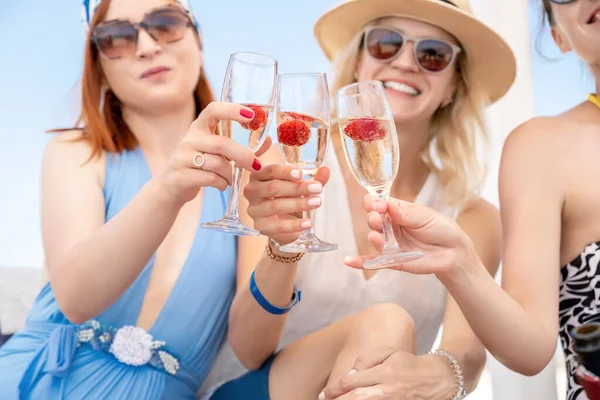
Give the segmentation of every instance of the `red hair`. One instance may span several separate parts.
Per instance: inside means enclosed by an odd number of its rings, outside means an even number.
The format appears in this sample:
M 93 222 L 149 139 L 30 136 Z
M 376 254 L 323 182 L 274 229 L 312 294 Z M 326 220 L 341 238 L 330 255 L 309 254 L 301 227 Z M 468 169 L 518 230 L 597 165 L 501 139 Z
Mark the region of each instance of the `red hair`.
M 89 32 L 86 39 L 82 79 L 81 100 L 81 110 L 74 127 L 83 131 L 82 140 L 88 141 L 92 147 L 91 157 L 100 155 L 103 151 L 115 153 L 135 149 L 139 143 L 122 117 L 120 101 L 111 90 L 106 91 L 103 104 L 101 110 L 102 92 L 102 71 L 100 66 L 98 50 L 90 38 L 94 27 L 105 18 L 111 0 L 104 0 L 99 5 L 90 24 Z M 201 112 L 214 98 L 212 90 L 202 68 L 200 72 L 200 77 L 194 92 L 197 114 Z M 74 129 L 72 128 L 51 130 L 48 132 L 61 132 Z M 195 31 L 200 44 L 201 40 L 199 34 Z

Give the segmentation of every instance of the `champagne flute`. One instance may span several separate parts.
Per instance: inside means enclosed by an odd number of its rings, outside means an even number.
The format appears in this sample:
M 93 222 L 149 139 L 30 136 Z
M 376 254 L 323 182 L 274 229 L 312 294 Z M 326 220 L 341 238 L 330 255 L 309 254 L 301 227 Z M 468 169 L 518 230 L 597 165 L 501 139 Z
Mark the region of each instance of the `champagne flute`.
M 255 53 L 239 52 L 231 55 L 224 81 L 221 97 L 221 101 L 241 104 L 252 109 L 255 114 L 253 121 L 245 123 L 240 123 L 229 120 L 220 121 L 220 134 L 230 138 L 253 151 L 257 151 L 262 146 L 272 118 L 274 90 L 278 64 L 276 60 L 268 56 Z M 202 223 L 200 227 L 240 236 L 259 236 L 261 232 L 243 224 L 239 217 L 238 206 L 241 185 L 244 169 L 233 163 L 234 173 L 233 171 L 232 190 L 228 208 L 224 217 L 220 221 Z
M 365 81 L 348 85 L 338 90 L 336 94 L 336 102 L 340 134 L 342 139 L 344 152 L 347 162 L 355 179 L 373 196 L 377 196 L 387 202 L 392 184 L 397 174 L 399 163 L 399 148 L 397 134 L 391 110 L 384 89 L 383 84 L 379 81 Z M 383 232 L 385 240 L 385 247 L 380 255 L 364 264 L 364 269 L 378 269 L 385 268 L 422 257 L 423 253 L 419 251 L 405 251 L 401 249 L 395 238 L 390 218 L 387 214 L 383 216 Z
M 303 179 L 310 180 L 314 179 L 317 169 L 321 166 L 329 144 L 330 114 L 330 104 L 326 75 L 322 73 L 295 73 L 278 75 L 276 83 L 277 135 L 280 150 L 286 164 L 295 165 L 303 171 Z M 331 251 L 337 249 L 337 245 L 326 242 L 318 238 L 311 228 L 304 230 L 296 241 L 279 247 L 280 251 L 296 253 L 318 252 Z M 303 211 L 303 218 L 310 219 L 311 211 Z

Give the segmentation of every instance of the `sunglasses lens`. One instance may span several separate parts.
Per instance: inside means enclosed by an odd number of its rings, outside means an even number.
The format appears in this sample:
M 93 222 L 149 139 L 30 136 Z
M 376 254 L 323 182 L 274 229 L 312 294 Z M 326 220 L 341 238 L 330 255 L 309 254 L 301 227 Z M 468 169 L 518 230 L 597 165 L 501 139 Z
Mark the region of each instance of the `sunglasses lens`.
M 93 39 L 97 47 L 107 58 L 114 59 L 125 56 L 134 52 L 137 43 L 138 33 L 138 28 L 128 21 L 116 20 L 99 24 L 93 31 Z M 168 7 L 154 11 L 146 16 L 144 20 L 141 24 L 154 39 L 162 43 L 169 43 L 182 39 L 185 33 L 186 28 L 190 25 L 190 21 L 186 14 L 181 10 L 175 7 Z
M 418 43 L 416 50 L 416 57 L 418 62 L 421 66 L 424 69 L 431 72 L 439 72 L 447 68 L 453 59 L 454 49 L 447 43 L 437 40 L 424 40 Z
M 374 29 L 368 32 L 365 43 L 366 48 L 370 56 L 379 60 L 386 60 L 395 56 L 401 49 L 404 42 L 403 38 L 399 33 L 386 29 Z
M 166 43 L 173 42 L 182 39 L 189 24 L 189 18 L 180 11 L 172 9 L 165 9 L 161 10 L 158 10 L 148 15 L 144 21 L 151 35 L 155 37 L 159 42 Z
M 108 58 L 113 59 L 122 57 L 130 52 L 134 51 L 137 39 L 137 30 L 131 23 L 124 21 L 116 21 L 98 25 L 94 30 L 93 35 L 94 41 L 100 52 L 101 52 Z

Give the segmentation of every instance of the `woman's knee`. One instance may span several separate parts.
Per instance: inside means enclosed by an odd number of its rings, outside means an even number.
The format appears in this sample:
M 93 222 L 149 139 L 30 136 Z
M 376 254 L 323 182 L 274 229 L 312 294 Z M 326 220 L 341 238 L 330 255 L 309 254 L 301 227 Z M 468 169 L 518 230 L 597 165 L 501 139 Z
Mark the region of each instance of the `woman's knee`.
M 395 336 L 400 336 L 405 340 L 415 341 L 415 324 L 413 319 L 405 309 L 393 303 L 382 303 L 370 307 L 362 312 L 358 319 L 360 330 L 364 332 L 370 332 L 379 335 L 383 333 L 389 333 Z

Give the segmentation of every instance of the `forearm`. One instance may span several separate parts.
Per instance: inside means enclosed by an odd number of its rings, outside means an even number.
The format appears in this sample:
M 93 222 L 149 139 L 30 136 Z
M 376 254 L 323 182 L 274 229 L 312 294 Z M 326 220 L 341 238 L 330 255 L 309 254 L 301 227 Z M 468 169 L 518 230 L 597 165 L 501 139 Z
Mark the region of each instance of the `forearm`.
M 157 249 L 169 231 L 179 211 L 180 207 L 170 203 L 160 192 L 154 183 L 150 182 L 139 192 L 125 208 L 88 238 L 78 243 L 54 260 L 50 275 L 52 286 L 61 309 L 71 322 L 81 323 L 101 313 L 122 295 L 138 276 L 152 255 Z
M 264 310 L 250 292 L 249 284 L 245 283 L 238 291 L 231 307 L 230 318 L 229 340 L 240 361 L 249 369 L 257 369 L 276 349 L 287 318 L 287 314 L 275 315 Z M 293 292 L 297 268 L 297 263 L 284 263 L 273 260 L 265 253 L 256 266 L 255 275 L 256 284 L 265 299 L 271 304 L 277 307 L 284 308 L 290 304 Z M 290 258 L 290 253 L 285 256 Z
M 530 316 L 522 306 L 502 289 L 479 262 L 475 261 L 465 268 L 456 268 L 449 274 L 439 277 L 461 309 L 472 329 L 483 344 L 498 360 L 511 369 L 525 375 L 535 375 L 545 367 L 553 355 L 556 347 L 557 332 L 553 331 Z

